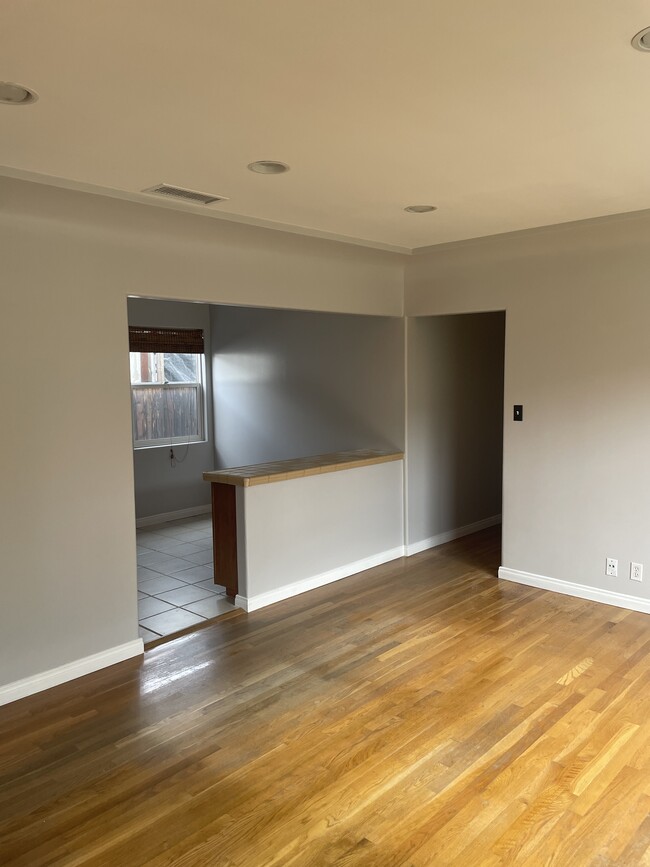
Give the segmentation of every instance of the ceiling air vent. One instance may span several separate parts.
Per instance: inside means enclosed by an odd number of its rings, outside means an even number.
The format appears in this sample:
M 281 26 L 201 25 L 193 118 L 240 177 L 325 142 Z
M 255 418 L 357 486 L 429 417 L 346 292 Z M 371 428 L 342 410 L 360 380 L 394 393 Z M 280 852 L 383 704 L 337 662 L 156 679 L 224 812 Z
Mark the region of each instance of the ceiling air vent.
M 153 187 L 143 190 L 143 192 L 157 194 L 167 197 L 180 199 L 198 204 L 208 205 L 217 202 L 228 201 L 226 197 L 219 196 L 186 189 L 165 184 L 160 184 Z

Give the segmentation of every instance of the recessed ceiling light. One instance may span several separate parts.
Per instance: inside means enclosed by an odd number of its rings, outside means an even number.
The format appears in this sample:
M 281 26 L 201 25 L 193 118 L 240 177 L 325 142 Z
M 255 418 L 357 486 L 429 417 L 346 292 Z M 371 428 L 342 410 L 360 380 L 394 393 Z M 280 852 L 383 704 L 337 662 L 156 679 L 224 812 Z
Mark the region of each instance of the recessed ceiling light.
M 279 174 L 287 172 L 290 167 L 286 164 L 278 161 L 264 160 L 252 162 L 248 165 L 248 169 L 254 172 L 264 174 Z
M 428 205 L 411 205 L 404 208 L 405 212 L 419 214 L 432 212 L 437 210 L 436 206 Z
M 33 91 L 21 85 L 10 82 L 0 82 L 0 103 L 11 105 L 25 105 L 33 103 L 38 99 L 38 95 Z
M 643 51 L 650 51 L 650 27 L 647 27 L 635 35 L 631 41 L 632 46 L 638 50 Z

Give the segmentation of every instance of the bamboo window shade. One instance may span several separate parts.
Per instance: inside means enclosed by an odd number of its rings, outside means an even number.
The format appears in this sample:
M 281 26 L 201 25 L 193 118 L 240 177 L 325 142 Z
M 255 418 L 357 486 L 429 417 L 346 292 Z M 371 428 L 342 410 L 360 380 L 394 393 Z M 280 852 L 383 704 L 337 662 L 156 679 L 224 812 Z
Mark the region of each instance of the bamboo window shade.
M 157 328 L 129 326 L 129 348 L 131 352 L 152 352 L 204 354 L 204 338 L 202 329 Z

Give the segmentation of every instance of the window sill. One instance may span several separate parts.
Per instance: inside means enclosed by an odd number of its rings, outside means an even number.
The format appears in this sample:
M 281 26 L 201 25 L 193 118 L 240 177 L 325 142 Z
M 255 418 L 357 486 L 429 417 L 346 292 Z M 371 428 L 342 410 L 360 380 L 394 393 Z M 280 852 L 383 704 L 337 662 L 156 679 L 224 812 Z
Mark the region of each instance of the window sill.
M 176 449 L 200 445 L 206 445 L 210 442 L 206 439 L 201 440 L 193 440 L 188 443 L 187 440 L 172 443 L 140 444 L 133 444 L 133 451 L 136 452 L 158 449 Z

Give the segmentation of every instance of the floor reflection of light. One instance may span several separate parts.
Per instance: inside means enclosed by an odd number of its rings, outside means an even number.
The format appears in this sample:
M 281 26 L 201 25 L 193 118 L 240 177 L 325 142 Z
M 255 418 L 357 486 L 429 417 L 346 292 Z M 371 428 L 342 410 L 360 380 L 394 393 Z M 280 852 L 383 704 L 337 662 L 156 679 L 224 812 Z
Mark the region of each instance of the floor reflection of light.
M 145 695 L 155 691 L 167 685 L 196 673 L 214 664 L 214 660 L 209 660 L 196 665 L 186 667 L 172 674 L 155 676 L 151 677 L 146 684 L 141 687 L 141 694 Z

